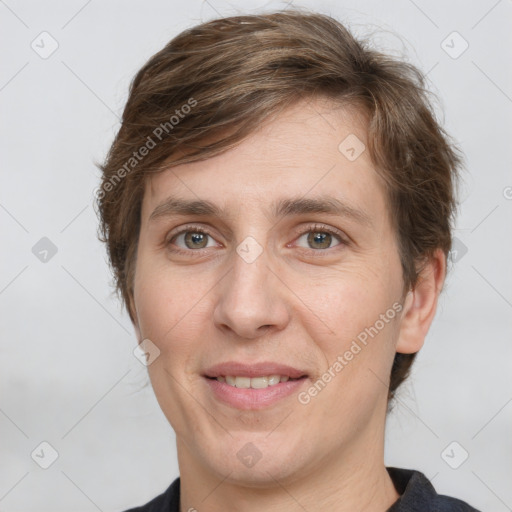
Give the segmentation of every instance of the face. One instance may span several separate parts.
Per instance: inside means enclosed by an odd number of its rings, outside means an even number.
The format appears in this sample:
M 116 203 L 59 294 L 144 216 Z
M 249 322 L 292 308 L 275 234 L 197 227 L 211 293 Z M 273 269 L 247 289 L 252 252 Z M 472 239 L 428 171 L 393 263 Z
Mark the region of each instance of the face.
M 180 463 L 214 475 L 251 486 L 265 485 L 272 477 L 285 482 L 299 479 L 323 468 L 364 456 L 382 441 L 390 370 L 400 336 L 403 281 L 396 237 L 391 227 L 383 184 L 362 144 L 367 144 L 363 119 L 357 112 L 318 98 L 300 102 L 260 128 L 237 147 L 208 160 L 174 166 L 146 182 L 135 276 L 134 297 L 139 341 L 149 339 L 159 355 L 147 368 L 159 404 L 176 433 Z M 185 207 L 191 201 L 208 202 L 207 206 Z

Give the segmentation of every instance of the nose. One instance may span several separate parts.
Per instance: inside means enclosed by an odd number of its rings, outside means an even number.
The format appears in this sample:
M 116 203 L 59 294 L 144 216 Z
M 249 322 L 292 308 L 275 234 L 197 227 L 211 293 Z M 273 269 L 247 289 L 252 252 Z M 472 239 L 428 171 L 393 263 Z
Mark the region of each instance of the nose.
M 254 339 L 268 334 L 273 330 L 279 331 L 285 328 L 289 321 L 289 313 L 286 298 L 286 287 L 270 267 L 266 252 L 265 249 L 255 261 L 249 262 L 240 257 L 238 253 L 234 254 L 234 261 L 232 269 L 219 284 L 218 297 L 213 316 L 214 324 L 220 329 L 232 333 L 239 339 Z

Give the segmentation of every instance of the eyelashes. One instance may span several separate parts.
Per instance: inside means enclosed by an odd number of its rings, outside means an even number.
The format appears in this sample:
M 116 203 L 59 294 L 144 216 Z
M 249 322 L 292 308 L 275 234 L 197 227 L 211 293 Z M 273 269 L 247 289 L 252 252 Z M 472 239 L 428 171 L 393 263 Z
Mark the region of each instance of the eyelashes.
M 214 240 L 214 237 L 209 230 L 197 225 L 186 225 L 183 228 L 169 236 L 165 244 L 171 252 L 194 257 L 204 255 L 204 250 L 209 249 L 216 246 L 216 244 L 210 245 L 208 239 Z M 304 235 L 308 235 L 306 244 L 313 244 L 317 243 L 322 244 L 326 242 L 329 247 L 318 247 L 320 248 L 298 246 L 298 248 L 311 254 L 330 252 L 336 247 L 349 245 L 347 238 L 339 231 L 322 224 L 314 224 L 304 228 L 296 234 L 294 240 L 300 240 Z M 192 245 L 196 243 L 200 244 L 195 248 L 185 248 L 177 246 L 173 243 L 179 239 L 177 238 L 182 238 L 184 243 L 188 243 Z M 338 245 L 330 246 L 333 240 L 339 240 Z M 206 241 L 206 245 L 200 245 Z M 291 247 L 288 243 L 286 247 Z
M 173 244 L 171 243 L 180 236 L 189 233 L 199 234 L 203 235 L 203 238 L 211 237 L 213 240 L 213 235 L 208 231 L 201 227 L 187 226 L 172 236 L 172 238 L 166 243 L 170 248 Z M 184 253 L 196 252 L 204 247 L 199 247 L 196 249 L 188 249 L 177 248 L 179 249 L 173 248 L 171 249 L 173 252 Z

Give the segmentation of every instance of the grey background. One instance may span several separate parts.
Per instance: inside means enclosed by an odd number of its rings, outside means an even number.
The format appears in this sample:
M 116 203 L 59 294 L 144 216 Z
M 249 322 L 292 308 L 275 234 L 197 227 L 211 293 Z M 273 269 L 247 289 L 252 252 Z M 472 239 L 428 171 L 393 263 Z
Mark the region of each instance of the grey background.
M 178 474 L 174 435 L 148 386 L 147 371 L 132 354 L 136 340 L 130 321 L 112 295 L 104 248 L 96 239 L 97 220 L 92 207 L 93 192 L 99 183 L 99 173 L 92 162 L 103 158 L 117 131 L 130 79 L 145 61 L 182 29 L 217 16 L 259 12 L 285 7 L 285 3 L 249 1 L 237 4 L 221 0 L 164 2 L 76 0 L 65 2 L 0 0 L 1 57 L 0 61 L 1 155 L 0 221 L 2 238 L 0 286 L 0 511 L 115 511 L 141 504 L 163 491 Z M 512 511 L 512 380 L 512 271 L 512 200 L 511 147 L 512 134 L 511 1 L 352 0 L 343 2 L 293 2 L 335 16 L 361 35 L 375 32 L 375 43 L 407 58 L 429 74 L 432 90 L 439 95 L 446 126 L 466 154 L 467 168 L 461 193 L 461 209 L 455 234 L 459 248 L 432 327 L 408 384 L 403 387 L 387 427 L 386 464 L 419 469 L 432 479 L 438 492 L 461 497 L 482 511 Z M 58 459 L 44 470 L 30 456 L 35 449 L 42 461 L 52 453 L 39 444 L 46 440 L 58 453 Z M 58 250 L 42 261 L 33 253 L 47 248 L 46 236 Z M 59 44 L 56 52 L 44 59 L 37 53 L 51 49 L 52 39 L 39 35 L 45 30 Z M 463 459 L 464 449 L 470 455 L 458 469 L 451 469 Z M 470 47 L 456 59 L 452 57 L 463 49 L 466 40 Z

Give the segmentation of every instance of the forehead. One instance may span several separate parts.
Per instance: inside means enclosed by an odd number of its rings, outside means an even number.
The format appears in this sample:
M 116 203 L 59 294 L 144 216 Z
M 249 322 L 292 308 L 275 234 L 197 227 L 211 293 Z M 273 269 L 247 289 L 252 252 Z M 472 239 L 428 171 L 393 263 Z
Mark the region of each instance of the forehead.
M 351 208 L 378 216 L 386 209 L 383 181 L 375 169 L 367 149 L 366 117 L 354 107 L 341 106 L 323 97 L 298 102 L 258 128 L 238 145 L 224 153 L 205 160 L 172 166 L 146 180 L 142 216 L 146 223 L 155 210 L 171 196 L 194 201 L 206 201 L 223 210 L 224 214 L 233 221 L 244 211 L 272 216 L 285 206 L 286 199 L 329 197 Z

